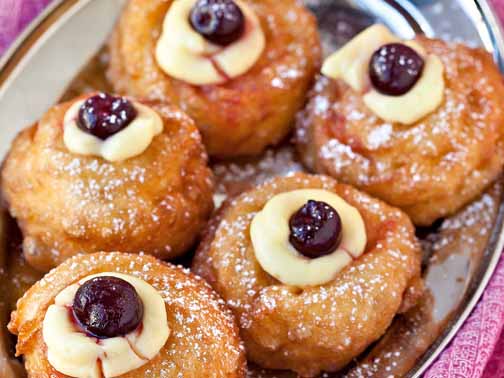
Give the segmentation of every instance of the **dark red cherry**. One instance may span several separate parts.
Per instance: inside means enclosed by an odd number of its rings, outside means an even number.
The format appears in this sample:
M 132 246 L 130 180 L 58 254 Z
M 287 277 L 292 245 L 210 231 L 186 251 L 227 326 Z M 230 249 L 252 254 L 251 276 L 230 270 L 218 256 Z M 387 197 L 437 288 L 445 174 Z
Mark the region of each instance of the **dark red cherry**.
M 232 0 L 198 0 L 191 12 L 190 17 L 190 22 L 193 28 L 205 38 L 211 42 L 222 46 L 226 46 L 239 39 L 243 33 L 245 22 L 244 16 L 239 6 Z
M 315 258 L 332 253 L 340 244 L 342 236 L 342 226 L 341 219 L 336 210 L 325 202 L 310 200 L 307 203 L 291 216 L 289 224 L 290 228 L 290 235 L 289 239 L 294 248 L 306 257 Z
M 141 323 L 143 316 L 143 304 L 134 287 L 126 281 L 116 277 L 108 276 L 101 276 L 90 280 L 84 283 L 78 290 L 75 296 L 73 304 L 73 312 L 76 319 L 85 332 L 90 335 L 102 339 L 123 336 L 137 329 Z
M 105 93 L 101 93 L 87 99 L 80 108 L 77 121 L 78 128 L 103 140 L 120 131 L 129 125 L 137 117 L 137 112 L 132 103 L 124 97 L 115 97 Z
M 405 94 L 414 86 L 421 76 L 424 66 L 424 59 L 413 49 L 403 44 L 398 43 L 386 44 L 380 48 L 373 54 L 370 62 L 369 71 L 370 78 L 373 85 L 378 91 L 386 95 L 395 96 L 399 96 Z

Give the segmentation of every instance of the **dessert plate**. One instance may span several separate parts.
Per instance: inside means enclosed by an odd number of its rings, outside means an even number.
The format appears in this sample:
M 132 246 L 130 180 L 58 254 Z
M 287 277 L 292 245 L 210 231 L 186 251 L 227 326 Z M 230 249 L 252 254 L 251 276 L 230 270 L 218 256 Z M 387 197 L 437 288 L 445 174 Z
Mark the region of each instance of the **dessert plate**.
M 478 199 L 454 216 L 429 229 L 417 229 L 424 251 L 424 275 L 429 292 L 417 309 L 397 318 L 385 336 L 345 371 L 330 377 L 419 377 L 448 344 L 473 309 L 484 290 L 495 268 L 504 245 L 504 185 L 498 181 Z M 0 146 L 0 156 L 4 156 L 13 137 L 23 128 L 34 122 L 52 105 L 64 96 L 92 89 L 102 89 L 104 85 L 102 71 L 106 53 L 101 50 L 126 0 L 54 0 L 18 39 L 0 61 L 0 137 L 3 142 Z M 375 22 L 383 22 L 401 37 L 409 38 L 418 33 L 453 41 L 462 41 L 474 46 L 482 46 L 493 54 L 500 67 L 504 70 L 504 36 L 495 15 L 486 1 L 452 0 L 305 0 L 306 4 L 318 17 L 325 53 L 332 52 L 365 27 Z M 214 164 L 213 168 L 218 180 L 217 200 L 274 175 L 285 174 L 303 169 L 297 160 L 291 146 L 287 144 L 282 147 L 267 151 L 261 158 Z M 288 373 L 265 371 L 251 366 L 248 377 L 293 377 Z M 4 248 L 0 252 L 0 257 L 13 252 Z M 0 341 L 6 331 L 2 323 L 0 331 Z M 0 366 L 2 362 L 2 343 L 0 342 Z

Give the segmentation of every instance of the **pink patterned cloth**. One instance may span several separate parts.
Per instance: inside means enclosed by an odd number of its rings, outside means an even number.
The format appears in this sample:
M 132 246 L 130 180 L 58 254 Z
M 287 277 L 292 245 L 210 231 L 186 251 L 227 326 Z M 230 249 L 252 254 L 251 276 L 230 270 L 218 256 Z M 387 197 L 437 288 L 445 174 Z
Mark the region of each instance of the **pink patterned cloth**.
M 427 372 L 424 378 L 504 378 L 504 336 L 502 332 L 504 325 L 504 258 L 503 256 L 489 285 L 477 307 L 449 346 Z M 0 0 L 0 55 L 23 29 L 51 0 Z M 504 19 L 504 0 L 491 0 L 503 21 Z

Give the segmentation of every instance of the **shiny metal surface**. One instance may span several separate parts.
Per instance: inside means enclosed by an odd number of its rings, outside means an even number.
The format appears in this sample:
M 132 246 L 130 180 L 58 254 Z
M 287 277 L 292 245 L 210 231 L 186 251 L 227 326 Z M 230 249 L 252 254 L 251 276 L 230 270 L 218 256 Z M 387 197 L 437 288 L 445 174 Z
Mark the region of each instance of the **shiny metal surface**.
M 6 153 L 9 143 L 19 130 L 33 122 L 61 97 L 70 81 L 96 52 L 108 35 L 121 8 L 124 0 L 110 0 L 102 1 L 90 0 L 70 1 L 56 0 L 45 13 L 38 18 L 27 33 L 20 37 L 2 60 L 0 79 L 0 123 L 2 127 L 1 136 L 4 143 L 0 147 L 0 157 Z M 25 42 L 34 37 L 35 39 L 28 50 L 24 51 Z M 58 11 L 63 13 L 51 22 Z M 13 66 L 9 68 L 9 61 Z
M 0 136 L 3 142 L 0 148 L 0 157 L 5 154 L 10 142 L 17 132 L 39 118 L 42 113 L 59 99 L 72 79 L 98 50 L 106 39 L 125 0 L 55 0 L 43 14 L 39 16 L 0 61 Z M 502 69 L 504 69 L 504 37 L 501 26 L 487 1 L 453 0 L 304 0 L 316 14 L 319 19 L 326 54 L 335 50 L 349 38 L 365 26 L 377 21 L 385 23 L 396 33 L 405 38 L 410 38 L 419 33 L 454 41 L 462 41 L 474 46 L 482 46 L 492 53 Z M 461 289 L 465 299 L 446 329 L 408 375 L 408 377 L 419 377 L 446 346 L 470 314 L 484 290 L 497 264 L 504 245 L 504 233 L 502 229 L 504 218 L 504 210 L 502 205 L 496 224 L 480 266 L 475 267 L 471 277 L 467 278 Z

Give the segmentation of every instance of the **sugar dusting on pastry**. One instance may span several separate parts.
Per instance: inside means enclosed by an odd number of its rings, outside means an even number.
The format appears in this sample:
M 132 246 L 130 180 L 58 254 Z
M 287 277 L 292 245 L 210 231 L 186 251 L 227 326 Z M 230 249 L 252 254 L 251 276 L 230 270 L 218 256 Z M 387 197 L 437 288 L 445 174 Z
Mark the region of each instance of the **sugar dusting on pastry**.
M 289 133 L 295 113 L 304 106 L 305 95 L 311 84 L 314 75 L 319 69 L 321 58 L 321 49 L 315 16 L 299 0 L 284 0 L 244 1 L 257 15 L 266 40 L 266 47 L 251 69 L 232 80 L 219 84 L 197 87 L 166 74 L 156 62 L 155 52 L 164 17 L 172 2 L 160 1 L 147 7 L 142 0 L 131 0 L 126 6 L 110 42 L 110 64 L 108 68 L 108 76 L 116 92 L 125 93 L 142 98 L 153 98 L 176 104 L 194 118 L 202 134 L 209 156 L 221 158 L 230 158 L 238 156 L 255 156 L 261 154 L 265 149 L 282 141 Z M 138 45 L 147 47 L 139 50 Z
M 345 85 L 321 76 L 312 90 L 307 108 L 298 116 L 297 127 L 298 148 L 304 161 L 311 169 L 324 173 L 368 191 L 372 194 L 405 210 L 415 223 L 421 225 L 431 224 L 437 218 L 451 214 L 476 196 L 493 181 L 504 163 L 504 144 L 500 130 L 504 117 L 501 104 L 503 88 L 499 73 L 489 54 L 482 50 L 419 37 L 417 41 L 422 44 L 428 53 L 437 55 L 444 63 L 446 84 L 443 103 L 436 111 L 412 125 L 406 127 L 399 124 L 382 121 L 364 106 L 361 96 L 354 95 Z M 437 196 L 440 191 L 448 194 L 443 198 Z
M 183 372 L 189 372 L 202 368 L 209 368 L 209 374 L 218 377 L 240 377 L 244 361 L 243 357 L 244 349 L 238 340 L 233 316 L 204 280 L 190 273 L 188 269 L 172 266 L 167 269 L 164 263 L 149 256 L 114 253 L 103 253 L 86 256 L 80 256 L 70 259 L 57 269 L 52 271 L 33 288 L 35 296 L 39 289 L 45 294 L 38 298 L 36 305 L 43 310 L 52 300 L 51 295 L 55 295 L 69 282 L 73 282 L 76 277 L 83 277 L 103 271 L 126 273 L 145 281 L 154 287 L 162 297 L 166 305 L 171 332 L 168 342 L 157 357 L 144 367 L 134 372 L 134 378 L 151 378 L 155 376 L 161 378 L 176 377 Z M 22 307 L 14 317 L 11 326 L 23 327 L 33 316 L 38 318 L 44 314 L 23 312 L 23 301 L 32 301 L 32 297 L 30 290 L 21 303 Z
M 256 212 L 240 216 L 232 223 L 227 222 L 223 220 L 216 231 L 219 235 L 219 239 L 225 239 L 226 235 L 238 237 L 241 242 L 236 246 L 236 250 L 245 252 L 249 242 L 247 234 L 251 221 L 257 213 Z M 367 289 L 373 286 L 377 286 L 381 289 L 386 289 L 391 278 L 386 271 L 383 275 L 379 274 L 369 280 L 359 279 L 346 282 L 341 279 L 341 285 L 335 289 L 340 294 L 351 292 L 356 297 L 366 298 Z M 256 296 L 262 288 L 257 287 L 254 277 L 255 273 L 251 264 L 247 261 L 248 257 L 240 253 L 241 258 L 239 258 L 237 263 L 227 259 L 225 254 L 218 262 L 218 266 L 234 266 L 235 271 L 240 274 L 242 282 L 247 288 L 247 295 L 251 298 Z M 329 313 L 337 313 L 336 308 L 331 305 L 331 298 L 326 294 L 324 294 L 325 288 L 321 287 L 322 294 L 315 293 L 312 297 L 306 297 L 305 304 L 317 303 L 320 301 L 330 301 L 323 306 L 330 306 L 334 312 Z M 359 204 L 371 211 L 379 210 L 369 200 L 368 196 L 363 196 L 358 199 Z M 396 262 L 403 266 L 407 261 L 407 257 L 403 256 L 398 252 L 389 250 L 388 254 L 393 257 Z M 356 267 L 351 267 L 348 272 L 351 273 L 365 270 L 366 266 L 363 264 Z M 239 307 L 243 305 L 240 300 L 229 300 L 228 303 L 231 307 Z M 352 317 L 357 328 L 363 327 L 357 321 L 357 317 Z M 248 202 L 247 196 L 241 196 L 241 200 Z M 268 307 L 272 308 L 275 306 L 275 302 L 270 302 Z M 323 189 L 331 190 L 330 184 Z M 236 200 L 232 200 L 229 205 L 233 206 Z M 383 215 L 382 221 L 387 220 Z M 391 295 L 400 295 L 395 292 Z M 219 248 L 218 242 L 215 247 Z M 356 312 L 356 307 L 352 313 Z M 246 323 L 241 325 L 246 327 Z M 258 190 L 262 190 L 259 186 Z M 409 245 L 413 248 L 413 244 Z M 210 260 L 209 264 L 213 264 Z M 371 264 L 370 268 L 374 268 Z M 304 327 L 300 324 L 300 328 Z
M 216 220 L 212 221 L 194 261 L 195 271 L 207 279 L 223 296 L 236 315 L 248 346 L 249 356 L 263 364 L 276 362 L 275 368 L 280 368 L 281 364 L 309 376 L 317 372 L 316 364 L 310 364 L 306 358 L 296 351 L 295 345 L 311 345 L 315 348 L 329 348 L 338 359 L 350 350 L 361 351 L 363 334 L 366 340 L 379 323 L 385 331 L 392 317 L 387 321 L 382 311 L 376 311 L 375 306 L 382 306 L 384 302 L 401 303 L 407 279 L 419 274 L 419 259 L 418 246 L 412 233 L 412 227 L 401 212 L 389 208 L 368 196 L 347 189 L 340 195 L 359 208 L 368 225 L 372 224 L 378 228 L 370 233 L 370 248 L 373 252 L 365 254 L 337 276 L 333 282 L 320 286 L 303 290 L 296 290 L 287 285 L 283 285 L 262 271 L 254 257 L 249 235 L 250 224 L 259 209 L 258 204 L 266 200 L 274 193 L 287 189 L 313 187 L 315 179 L 321 189 L 334 190 L 334 181 L 327 178 L 302 175 L 296 175 L 285 179 L 273 179 L 253 190 L 251 197 L 247 192 L 229 201 Z M 324 335 L 320 330 L 333 330 L 338 328 L 338 335 Z M 318 361 L 320 355 L 316 355 L 312 361 Z M 224 288 L 222 279 L 227 282 Z M 393 309 L 391 304 L 386 311 Z M 282 186 L 276 187 L 280 181 Z
M 164 131 L 153 139 L 148 149 L 138 156 L 119 162 L 110 162 L 98 157 L 73 154 L 64 146 L 62 125 L 64 115 L 72 102 L 53 107 L 34 127 L 21 133 L 14 143 L 3 169 L 3 195 L 8 199 L 11 213 L 21 226 L 25 238 L 23 248 L 28 262 L 40 270 L 47 270 L 57 265 L 73 254 L 83 251 L 93 252 L 112 249 L 130 252 L 146 252 L 162 258 L 174 257 L 183 253 L 190 247 L 212 211 L 213 177 L 207 165 L 207 157 L 198 132 L 192 120 L 179 110 L 167 105 L 148 103 L 164 121 Z M 31 221 L 25 222 L 25 217 L 29 217 Z M 35 225 L 38 219 L 43 224 Z

